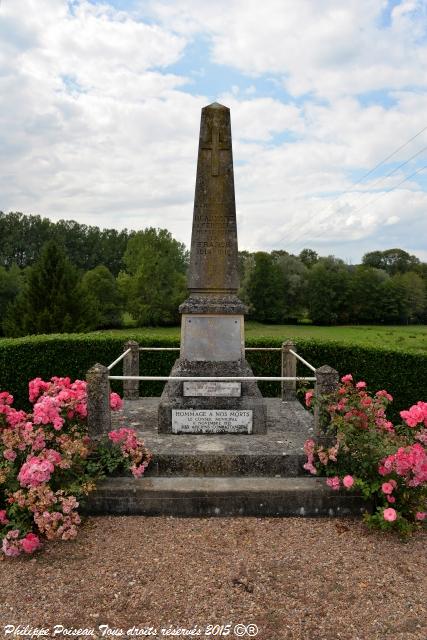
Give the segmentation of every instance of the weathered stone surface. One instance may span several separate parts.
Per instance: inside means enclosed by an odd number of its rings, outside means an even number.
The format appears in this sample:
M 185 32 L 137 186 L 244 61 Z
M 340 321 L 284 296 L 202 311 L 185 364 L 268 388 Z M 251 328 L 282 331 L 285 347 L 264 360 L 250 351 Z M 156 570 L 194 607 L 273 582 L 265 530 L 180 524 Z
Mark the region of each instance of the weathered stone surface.
M 112 413 L 113 429 L 125 424 L 135 429 L 154 456 L 145 474 L 159 476 L 277 476 L 289 476 L 308 475 L 303 468 L 306 458 L 303 449 L 305 440 L 313 436 L 313 416 L 297 401 L 283 402 L 278 398 L 263 398 L 266 407 L 268 428 L 265 433 L 253 435 L 219 434 L 182 434 L 178 436 L 172 433 L 158 433 L 158 408 L 160 399 L 155 397 L 141 397 L 138 402 L 125 401 L 122 410 Z
M 111 429 L 110 391 L 109 378 L 108 380 L 109 372 L 107 367 L 101 364 L 97 363 L 86 373 L 87 391 L 87 410 L 88 428 L 89 436 L 93 438 L 98 438 L 108 433 Z
M 240 300 L 236 295 L 198 294 L 196 295 L 190 295 L 180 306 L 178 311 L 182 314 L 226 314 L 243 315 L 247 313 L 248 309 Z
M 125 351 L 132 349 L 123 359 L 123 376 L 139 376 L 139 343 L 133 340 L 129 340 L 124 344 L 123 349 Z M 139 396 L 139 380 L 123 380 L 123 397 L 129 399 L 137 399 Z
M 190 296 L 179 308 L 182 315 L 181 348 L 180 355 L 171 372 L 171 376 L 253 376 L 252 372 L 244 357 L 244 315 L 246 308 L 236 295 L 239 286 L 237 233 L 231 134 L 230 110 L 217 102 L 202 109 L 195 195 L 188 287 Z M 165 386 L 159 407 L 159 433 L 172 433 L 172 412 L 185 409 L 251 411 L 253 416 L 252 433 L 264 433 L 266 429 L 266 411 L 263 399 L 255 382 L 242 384 L 242 394 L 239 398 L 203 397 L 184 397 L 183 384 L 168 382 Z M 230 422 L 228 426 L 230 432 L 235 431 Z
M 253 424 L 252 433 L 266 433 L 266 409 L 264 400 L 255 381 L 242 382 L 242 394 L 240 398 L 230 397 L 184 397 L 183 392 L 183 382 L 171 381 L 166 384 L 160 400 L 158 419 L 158 425 L 159 433 L 172 433 L 172 409 L 220 409 L 253 410 Z M 201 362 L 178 359 L 171 372 L 171 376 L 187 377 L 202 376 L 223 377 L 252 376 L 253 372 L 246 360 L 225 362 Z
M 188 382 L 183 382 L 183 396 L 194 397 L 200 396 L 205 397 L 241 397 L 241 382 L 228 382 L 190 381 Z
M 169 478 L 164 477 L 152 478 L 147 477 L 138 480 L 125 478 L 111 478 L 99 484 L 97 489 L 89 498 L 85 511 L 94 514 L 137 514 L 151 516 L 165 515 L 194 517 L 201 516 L 299 516 L 303 517 L 360 515 L 368 505 L 357 495 L 334 491 L 325 485 L 323 478 L 297 478 L 237 477 L 203 478 L 199 477 Z
M 210 409 L 172 409 L 172 432 L 175 433 L 238 433 L 244 433 L 248 434 L 252 433 L 252 420 L 253 414 L 252 410 L 220 409 Z
M 180 357 L 190 361 L 234 361 L 241 360 L 244 355 L 244 321 L 243 316 L 225 315 L 195 315 L 185 314 L 182 318 L 181 345 Z
M 214 103 L 202 109 L 200 132 L 191 246 L 191 253 L 188 286 L 190 293 L 236 294 L 239 287 L 238 270 L 238 253 L 231 131 L 229 107 Z
M 317 442 L 326 446 L 330 446 L 333 442 L 335 436 L 331 433 L 325 433 L 330 421 L 330 417 L 326 407 L 325 397 L 337 390 L 339 381 L 339 375 L 337 371 L 328 365 L 324 365 L 317 369 L 315 373 L 316 378 L 315 393 L 316 403 L 314 408 L 315 434 Z
M 296 352 L 295 344 L 291 341 L 287 341 L 282 344 L 282 367 L 283 377 L 296 377 L 297 367 L 296 358 L 288 351 L 292 350 Z M 296 399 L 296 380 L 289 380 L 281 382 L 282 394 L 282 399 L 287 401 Z

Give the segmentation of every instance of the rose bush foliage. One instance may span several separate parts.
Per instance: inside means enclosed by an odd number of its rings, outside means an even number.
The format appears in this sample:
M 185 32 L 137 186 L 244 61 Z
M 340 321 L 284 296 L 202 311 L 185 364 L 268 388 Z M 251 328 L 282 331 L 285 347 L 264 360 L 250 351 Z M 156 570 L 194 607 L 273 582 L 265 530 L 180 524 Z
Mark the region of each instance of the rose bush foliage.
M 14 408 L 12 396 L 7 392 L 0 392 L 0 536 L 2 552 L 7 556 L 14 557 L 23 553 L 30 554 L 40 547 L 45 540 L 67 540 L 75 538 L 81 520 L 78 511 L 79 504 L 96 486 L 96 482 L 111 473 L 128 470 L 137 478 L 143 474 L 152 456 L 134 431 L 123 427 L 109 433 L 107 437 L 96 441 L 89 438 L 87 424 L 87 403 L 86 382 L 79 380 L 72 381 L 68 378 L 53 377 L 49 382 L 36 378 L 29 383 L 29 399 L 33 406 L 30 413 Z M 117 393 L 110 393 L 110 406 L 112 410 L 120 410 L 122 402 Z
M 371 526 L 386 530 L 395 530 L 404 536 L 414 530 L 426 517 L 427 481 L 427 403 L 421 401 L 400 414 L 404 423 L 395 426 L 387 419 L 386 411 L 393 398 L 385 389 L 369 395 L 365 381 L 354 382 L 352 374 L 341 377 L 341 384 L 336 393 L 320 399 L 329 416 L 329 424 L 324 437 L 317 442 L 310 438 L 303 447 L 308 459 L 304 466 L 308 472 L 327 476 L 326 483 L 334 490 L 358 490 L 373 506 L 373 512 L 365 514 L 365 520 Z M 313 391 L 307 391 L 306 404 L 310 408 L 315 401 Z

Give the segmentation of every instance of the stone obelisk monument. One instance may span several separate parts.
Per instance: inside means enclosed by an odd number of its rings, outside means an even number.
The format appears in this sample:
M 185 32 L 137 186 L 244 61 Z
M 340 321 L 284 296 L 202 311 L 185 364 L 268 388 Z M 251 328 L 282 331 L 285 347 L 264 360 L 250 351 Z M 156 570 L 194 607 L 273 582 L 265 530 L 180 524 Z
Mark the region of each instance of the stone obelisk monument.
M 252 371 L 245 359 L 244 342 L 244 315 L 246 308 L 237 296 L 239 284 L 238 271 L 238 253 L 230 112 L 228 108 L 216 102 L 202 109 L 188 282 L 189 296 L 179 309 L 182 316 L 180 357 L 175 363 L 170 376 L 206 376 L 224 377 L 233 376 L 253 376 Z M 176 433 L 264 433 L 266 429 L 266 410 L 264 401 L 255 381 L 236 382 L 232 381 L 170 381 L 165 386 L 159 406 L 159 432 Z

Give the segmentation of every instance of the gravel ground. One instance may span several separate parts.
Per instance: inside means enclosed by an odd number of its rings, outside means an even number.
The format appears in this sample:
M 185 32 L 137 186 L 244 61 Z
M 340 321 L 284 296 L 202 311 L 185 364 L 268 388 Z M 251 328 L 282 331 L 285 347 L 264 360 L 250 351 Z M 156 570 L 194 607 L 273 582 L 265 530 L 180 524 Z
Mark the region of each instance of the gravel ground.
M 0 638 L 24 637 L 45 630 L 46 634 L 32 637 L 110 637 L 225 637 L 228 629 L 214 629 L 211 636 L 205 634 L 207 625 L 231 625 L 230 638 L 254 637 L 256 624 L 258 628 L 257 638 L 264 640 L 410 640 L 427 640 L 426 592 L 427 584 L 426 531 L 421 532 L 405 544 L 391 536 L 368 532 L 360 521 L 351 519 L 245 518 L 192 519 L 131 517 L 92 517 L 87 519 L 75 541 L 50 544 L 33 558 L 4 559 L 0 564 Z M 173 636 L 162 633 L 162 629 L 177 632 Z M 16 625 L 12 633 L 5 625 Z M 93 633 L 77 633 L 79 628 Z M 185 636 L 184 629 L 195 633 Z M 28 634 L 22 633 L 26 624 Z

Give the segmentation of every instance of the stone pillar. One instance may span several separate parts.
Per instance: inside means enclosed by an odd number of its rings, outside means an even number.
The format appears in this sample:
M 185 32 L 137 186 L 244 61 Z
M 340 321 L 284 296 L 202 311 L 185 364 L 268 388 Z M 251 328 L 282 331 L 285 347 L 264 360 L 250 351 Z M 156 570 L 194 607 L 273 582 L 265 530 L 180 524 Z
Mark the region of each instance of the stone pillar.
M 123 358 L 123 376 L 139 376 L 139 343 L 129 339 L 123 346 L 124 352 L 130 348 L 132 350 Z M 125 399 L 138 399 L 139 395 L 139 380 L 123 380 L 123 395 Z
M 336 391 L 339 383 L 339 375 L 337 371 L 328 365 L 324 365 L 315 371 L 316 382 L 315 385 L 315 397 L 316 401 L 314 409 L 315 437 L 319 443 L 329 444 L 331 439 L 326 433 L 328 425 L 328 414 L 326 410 L 324 397 Z
M 98 363 L 89 369 L 86 375 L 87 389 L 87 408 L 88 430 L 90 438 L 98 438 L 108 433 L 111 429 L 110 390 L 109 377 L 109 371 L 107 367 Z
M 295 377 L 297 365 L 296 358 L 293 354 L 290 353 L 290 350 L 296 351 L 295 344 L 291 341 L 282 342 L 282 349 L 281 356 L 282 354 L 281 375 L 283 377 Z M 281 381 L 282 401 L 291 401 L 296 399 L 296 380 L 290 381 Z

